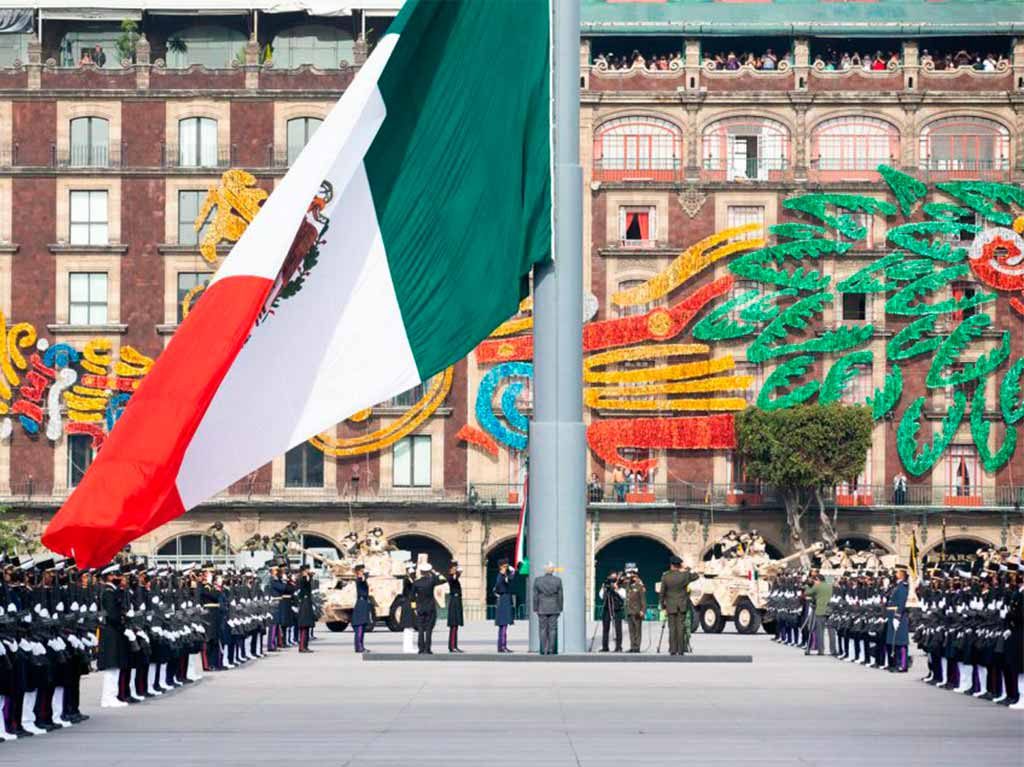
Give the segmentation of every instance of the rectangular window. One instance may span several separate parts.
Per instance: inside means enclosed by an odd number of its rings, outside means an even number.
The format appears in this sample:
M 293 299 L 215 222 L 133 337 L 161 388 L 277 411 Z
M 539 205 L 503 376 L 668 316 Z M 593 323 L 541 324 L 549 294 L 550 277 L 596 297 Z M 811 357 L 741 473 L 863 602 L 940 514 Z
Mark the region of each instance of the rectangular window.
M 178 159 L 180 167 L 216 167 L 219 161 L 218 150 L 217 121 L 212 118 L 196 117 L 179 120 L 179 136 Z
M 733 228 L 753 224 L 760 224 L 760 230 L 754 230 L 738 237 L 737 239 L 753 239 L 766 236 L 765 228 L 765 207 L 756 205 L 729 205 L 727 209 L 727 228 Z
M 959 302 L 965 302 L 975 297 L 978 291 L 976 283 L 959 281 L 953 283 L 951 287 L 951 294 L 952 298 Z M 951 313 L 951 318 L 953 322 L 958 323 L 969 317 L 977 313 L 977 306 L 971 306 Z
M 107 302 L 108 278 L 106 272 L 80 272 L 69 274 L 69 300 L 68 323 L 74 325 L 105 325 L 108 321 L 108 306 Z
M 70 194 L 70 243 L 76 245 L 108 245 L 108 217 L 107 192 L 103 190 L 72 190 Z
M 67 438 L 67 449 L 68 463 L 67 486 L 72 489 L 77 486 L 91 463 L 93 457 L 92 436 L 83 434 L 69 434 Z
M 868 304 L 866 295 L 861 293 L 842 293 L 842 319 L 845 321 L 864 321 L 868 319 L 868 313 L 867 308 Z
M 947 466 L 947 483 L 949 487 L 948 495 L 956 496 L 977 496 L 981 495 L 980 461 L 976 447 L 972 445 L 953 445 L 949 448 Z
M 178 243 L 182 245 L 197 245 L 205 236 L 210 226 L 209 213 L 203 221 L 198 232 L 195 228 L 195 222 L 207 193 L 206 191 L 192 190 L 183 190 L 178 192 Z
M 431 437 L 427 435 L 413 435 L 396 442 L 393 449 L 393 487 L 429 487 L 431 483 Z
M 187 296 L 189 300 L 189 310 L 194 307 L 195 303 L 201 295 L 201 291 L 196 289 L 207 284 L 212 275 L 204 272 L 178 272 L 177 277 L 177 322 L 180 323 L 185 317 L 185 301 Z
M 845 214 L 856 222 L 858 226 L 865 231 L 865 235 L 856 241 L 861 248 L 866 249 L 870 249 L 874 247 L 873 240 L 873 232 L 874 216 L 868 213 L 860 212 L 854 212 Z
M 69 164 L 76 167 L 107 167 L 109 163 L 109 125 L 106 119 L 91 117 L 82 117 L 70 121 L 70 131 Z
M 294 162 L 322 122 L 320 118 L 302 117 L 289 120 L 287 124 L 287 160 L 289 167 Z
M 306 441 L 287 451 L 285 458 L 285 488 L 300 488 L 323 487 L 324 483 L 324 470 L 323 453 Z
M 656 208 L 652 206 L 634 207 L 621 206 L 619 210 L 619 238 L 622 245 L 628 247 L 653 247 L 658 238 Z
M 872 368 L 869 366 L 860 366 L 856 368 L 856 374 L 847 384 L 842 394 L 841 401 L 846 404 L 864 405 L 868 396 L 873 396 L 873 381 Z
M 749 376 L 753 378 L 753 382 L 741 392 L 734 393 L 728 393 L 727 396 L 743 396 L 749 405 L 754 406 L 756 403 L 762 387 L 764 379 L 764 370 L 762 365 L 757 363 L 744 362 L 736 363 L 735 370 L 735 375 L 740 376 Z

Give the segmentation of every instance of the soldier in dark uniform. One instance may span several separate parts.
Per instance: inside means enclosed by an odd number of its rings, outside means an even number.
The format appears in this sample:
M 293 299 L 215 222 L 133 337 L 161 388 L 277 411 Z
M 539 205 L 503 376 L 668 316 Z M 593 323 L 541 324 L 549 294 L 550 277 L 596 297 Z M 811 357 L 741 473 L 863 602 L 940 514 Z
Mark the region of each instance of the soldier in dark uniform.
M 686 651 L 684 635 L 684 623 L 691 607 L 688 586 L 699 577 L 693 573 L 684 569 L 682 560 L 674 554 L 670 559 L 670 570 L 664 573 L 661 580 L 660 595 L 661 606 L 667 613 L 669 636 L 669 655 L 682 655 Z
M 418 566 L 419 576 L 413 584 L 413 595 L 416 606 L 416 617 L 418 636 L 418 654 L 432 654 L 432 634 L 437 618 L 437 604 L 434 590 L 436 586 L 448 582 L 446 578 L 434 572 L 429 562 L 423 562 Z
M 458 647 L 458 632 L 460 627 L 464 625 L 464 614 L 462 596 L 461 576 L 462 572 L 458 562 L 453 560 L 450 564 L 448 576 L 449 592 L 447 596 L 447 617 L 446 622 L 449 629 L 448 648 L 449 653 L 460 653 L 464 652 Z
M 895 570 L 896 581 L 886 600 L 887 621 L 885 642 L 889 650 L 889 672 L 907 673 L 908 667 L 909 621 L 907 610 L 907 601 L 909 594 L 909 585 L 907 581 L 907 567 L 903 565 L 898 565 Z
M 405 574 L 402 580 L 402 592 L 400 598 L 399 623 L 403 636 L 403 653 L 413 654 L 415 648 L 416 626 L 415 600 L 413 592 L 413 585 L 417 576 L 415 562 L 408 561 L 405 567 Z
M 370 601 L 369 589 L 365 565 L 358 564 L 354 567 L 356 592 L 356 601 L 352 611 L 352 618 L 351 623 L 354 634 L 354 648 L 356 653 L 364 653 L 369 652 L 365 647 L 365 636 L 366 628 L 373 620 L 373 613 Z
M 197 598 L 200 605 L 204 610 L 203 622 L 205 629 L 205 641 L 202 654 L 204 671 L 222 671 L 220 639 L 220 626 L 223 614 L 223 610 L 220 599 L 220 595 L 213 581 L 213 571 L 212 566 L 204 567 L 204 573 L 197 587 Z
M 99 641 L 98 669 L 104 673 L 101 700 L 101 707 L 122 707 L 128 705 L 126 690 L 121 687 L 121 669 L 127 667 L 128 657 L 128 641 L 124 634 L 125 626 L 125 609 L 124 596 L 120 587 L 121 575 L 121 565 L 113 564 L 101 570 L 100 575 L 103 580 L 100 594 L 99 607 L 102 614 L 102 624 L 100 628 Z
M 625 591 L 620 582 L 618 572 L 610 572 L 599 591 L 598 597 L 602 602 L 601 614 L 602 626 L 602 643 L 601 652 L 609 652 L 609 642 L 611 630 L 614 627 L 615 641 L 615 652 L 622 652 L 622 625 Z
M 313 603 L 312 578 L 307 565 L 303 565 L 300 569 L 298 588 L 295 595 L 298 607 L 297 620 L 299 635 L 299 653 L 309 653 L 314 652 L 308 647 L 309 641 L 309 633 L 316 620 Z
M 493 590 L 496 597 L 495 616 L 495 623 L 498 628 L 497 651 L 501 653 L 509 653 L 514 652 L 508 648 L 508 627 L 514 623 L 513 585 L 517 570 L 511 567 L 507 559 L 500 559 L 498 565 L 498 571 Z

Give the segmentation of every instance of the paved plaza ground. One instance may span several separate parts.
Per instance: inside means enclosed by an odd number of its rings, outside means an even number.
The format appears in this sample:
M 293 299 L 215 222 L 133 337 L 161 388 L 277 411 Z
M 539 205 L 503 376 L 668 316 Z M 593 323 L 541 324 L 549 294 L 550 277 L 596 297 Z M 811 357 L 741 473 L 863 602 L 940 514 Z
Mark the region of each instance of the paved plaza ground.
M 286 765 L 377 767 L 480 767 L 495 764 L 553 767 L 640 765 L 929 765 L 1020 765 L 1024 744 L 1024 714 L 918 683 L 924 672 L 920 664 L 908 675 L 891 675 L 774 645 L 766 635 L 694 635 L 695 652 L 751 654 L 753 664 L 638 664 L 364 663 L 351 652 L 351 634 L 322 633 L 309 656 L 289 650 L 235 671 L 207 675 L 202 683 L 127 709 L 98 709 L 99 675 L 90 675 L 83 689 L 83 710 L 93 718 L 77 728 L 0 746 L 0 765 L 103 767 Z M 463 648 L 473 652 L 493 650 L 492 625 L 476 624 L 466 628 Z M 367 636 L 370 649 L 398 651 L 401 636 L 379 631 Z M 518 624 L 512 632 L 512 648 L 523 650 L 526 625 Z M 445 632 L 439 627 L 436 637 L 443 653 Z

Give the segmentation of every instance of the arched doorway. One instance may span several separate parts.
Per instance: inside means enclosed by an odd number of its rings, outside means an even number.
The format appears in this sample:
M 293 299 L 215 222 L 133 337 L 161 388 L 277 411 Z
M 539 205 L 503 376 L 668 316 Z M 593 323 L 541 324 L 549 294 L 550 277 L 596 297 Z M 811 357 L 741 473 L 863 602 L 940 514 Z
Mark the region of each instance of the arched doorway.
M 493 619 L 496 597 L 493 591 L 498 572 L 498 562 L 503 559 L 507 559 L 511 564 L 514 560 L 515 538 L 510 538 L 494 546 L 487 555 L 486 562 L 486 581 L 485 588 L 487 612 L 487 619 Z M 515 602 L 517 618 L 526 618 L 526 591 L 528 578 L 522 575 L 515 578 L 513 585 L 513 594 Z
M 935 565 L 941 563 L 955 563 L 963 565 L 966 570 L 975 563 L 978 549 L 987 549 L 994 544 L 980 538 L 971 536 L 965 536 L 949 539 L 944 543 L 940 543 L 932 547 L 924 556 L 923 562 L 930 565 Z
M 165 564 L 170 564 L 177 567 L 198 562 L 203 563 L 212 557 L 213 547 L 213 542 L 211 537 L 201 533 L 185 533 L 166 540 L 157 550 L 155 557 L 156 561 Z
M 450 564 L 454 557 L 451 552 L 446 546 L 435 539 L 427 536 L 415 534 L 403 534 L 388 539 L 397 549 L 409 551 L 413 562 L 417 561 L 419 555 L 425 555 L 436 572 L 446 574 Z
M 628 562 L 636 565 L 640 577 L 647 589 L 648 620 L 657 620 L 658 595 L 655 588 L 662 575 L 669 567 L 669 559 L 674 553 L 668 546 L 653 538 L 640 535 L 629 535 L 611 541 L 598 551 L 595 562 L 595 575 L 594 612 L 595 618 L 599 617 L 600 603 L 596 596 L 601 585 L 612 571 L 621 572 Z

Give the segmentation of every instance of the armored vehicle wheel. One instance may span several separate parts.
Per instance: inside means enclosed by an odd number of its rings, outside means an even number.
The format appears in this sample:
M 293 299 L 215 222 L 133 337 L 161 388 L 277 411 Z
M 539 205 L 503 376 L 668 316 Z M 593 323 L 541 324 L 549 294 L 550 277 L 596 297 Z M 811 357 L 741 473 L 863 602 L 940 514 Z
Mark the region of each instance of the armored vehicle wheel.
M 398 632 L 402 631 L 399 614 L 402 604 L 400 598 L 396 597 L 391 604 L 386 622 L 388 629 L 393 632 Z
M 349 626 L 348 622 L 344 621 L 327 621 L 326 626 L 330 632 L 343 632 Z
M 762 628 L 765 633 L 773 635 L 777 634 L 777 626 L 775 621 L 766 618 L 762 620 Z
M 717 633 L 721 633 L 724 627 L 725 621 L 721 614 L 718 604 L 712 600 L 701 605 L 699 609 L 700 619 L 700 623 L 703 631 L 710 634 Z
M 760 627 L 761 620 L 758 612 L 749 601 L 743 601 L 737 605 L 734 620 L 737 632 L 741 634 L 753 634 L 757 632 Z

